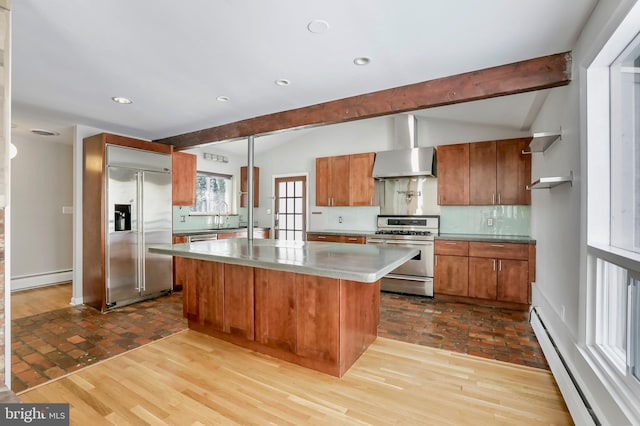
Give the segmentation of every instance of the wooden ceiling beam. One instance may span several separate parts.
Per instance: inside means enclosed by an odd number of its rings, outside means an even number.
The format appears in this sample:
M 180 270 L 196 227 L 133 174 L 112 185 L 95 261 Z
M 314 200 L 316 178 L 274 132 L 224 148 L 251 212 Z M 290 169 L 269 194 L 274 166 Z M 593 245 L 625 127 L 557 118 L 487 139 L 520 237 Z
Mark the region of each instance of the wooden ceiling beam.
M 157 140 L 157 142 L 173 145 L 179 150 L 191 148 L 203 144 L 264 134 L 295 128 L 332 124 L 453 104 L 551 88 L 566 85 L 571 81 L 571 52 L 556 54 L 417 83 L 276 113 L 261 116 Z

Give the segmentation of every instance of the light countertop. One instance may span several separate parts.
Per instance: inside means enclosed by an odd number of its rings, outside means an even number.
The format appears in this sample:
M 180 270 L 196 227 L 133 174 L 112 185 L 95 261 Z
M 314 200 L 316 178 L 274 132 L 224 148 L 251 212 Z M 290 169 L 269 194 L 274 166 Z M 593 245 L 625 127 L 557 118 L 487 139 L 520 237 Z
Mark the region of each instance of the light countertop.
M 488 242 L 518 243 L 529 244 L 535 244 L 536 240 L 528 236 L 504 235 L 495 235 L 473 234 L 440 234 L 434 238 L 437 240 L 452 240 L 465 241 Z
M 247 230 L 247 227 L 238 227 L 234 228 L 218 228 L 204 229 L 182 230 L 177 230 L 173 232 L 172 236 L 182 236 L 199 235 L 214 234 L 228 232 L 244 231 Z M 253 227 L 254 231 L 268 230 L 271 228 L 257 227 Z
M 227 239 L 170 245 L 159 245 L 149 248 L 150 252 L 154 253 L 270 269 L 319 276 L 365 282 L 375 282 L 391 271 L 418 254 L 419 250 L 414 248 L 323 242 L 300 242 L 263 239 L 255 239 L 250 242 L 245 239 Z
M 317 234 L 334 235 L 342 235 L 361 236 L 365 236 L 370 235 L 375 233 L 375 230 L 369 231 L 357 230 L 359 231 L 349 230 L 325 229 L 323 230 L 308 230 L 307 233 Z

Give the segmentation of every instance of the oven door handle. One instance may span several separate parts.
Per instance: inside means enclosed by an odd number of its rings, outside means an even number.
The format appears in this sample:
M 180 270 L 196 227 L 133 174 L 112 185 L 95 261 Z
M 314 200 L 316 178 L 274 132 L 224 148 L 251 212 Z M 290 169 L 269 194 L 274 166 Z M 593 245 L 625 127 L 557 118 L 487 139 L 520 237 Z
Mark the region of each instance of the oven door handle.
M 387 241 L 380 239 L 368 239 L 367 238 L 366 243 L 383 244 Z
M 383 278 L 393 278 L 406 280 L 413 281 L 422 281 L 431 280 L 432 278 L 433 277 L 417 276 L 406 275 L 396 274 L 388 274 Z
M 410 241 L 404 240 L 387 240 L 386 243 L 393 244 L 414 245 L 432 245 L 435 243 L 432 241 L 422 241 L 414 240 Z

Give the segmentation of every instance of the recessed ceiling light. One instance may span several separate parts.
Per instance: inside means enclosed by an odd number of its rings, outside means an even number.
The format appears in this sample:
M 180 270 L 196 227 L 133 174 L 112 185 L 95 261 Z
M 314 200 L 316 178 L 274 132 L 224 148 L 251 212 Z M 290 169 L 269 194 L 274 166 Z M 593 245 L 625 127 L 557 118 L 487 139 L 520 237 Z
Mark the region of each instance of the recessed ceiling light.
M 134 102 L 130 99 L 125 97 L 112 97 L 111 99 L 115 102 L 121 104 L 130 104 Z
M 43 136 L 57 136 L 61 134 L 58 132 L 41 129 L 31 129 L 31 132 L 38 135 Z
M 328 22 L 324 20 L 320 19 L 315 19 L 310 22 L 307 26 L 308 31 L 315 34 L 321 34 L 327 32 L 330 27 Z
M 275 84 L 281 86 L 286 86 L 290 85 L 290 81 L 286 79 L 279 79 L 275 81 Z
M 354 64 L 361 66 L 367 65 L 370 63 L 371 59 L 367 57 L 358 57 L 353 60 Z
M 227 96 L 219 96 L 215 99 L 218 101 L 222 102 L 226 102 L 230 100 L 231 99 Z

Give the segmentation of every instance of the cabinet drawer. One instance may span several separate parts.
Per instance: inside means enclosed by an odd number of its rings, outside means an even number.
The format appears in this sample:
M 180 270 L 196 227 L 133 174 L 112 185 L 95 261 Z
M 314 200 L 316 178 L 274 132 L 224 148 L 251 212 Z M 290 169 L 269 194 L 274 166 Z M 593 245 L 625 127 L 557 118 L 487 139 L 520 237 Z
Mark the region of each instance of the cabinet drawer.
M 342 242 L 342 236 L 329 234 L 319 234 L 307 233 L 307 241 L 333 242 Z
M 337 242 L 345 243 L 364 244 L 365 242 L 365 236 L 345 235 L 326 234 L 312 233 L 307 233 L 307 241 Z
M 458 241 L 436 240 L 435 243 L 434 250 L 436 255 L 469 256 L 469 242 L 465 241 Z
M 528 260 L 529 252 L 529 244 L 509 243 L 500 243 L 496 242 L 494 243 L 484 242 L 469 242 L 469 256 L 474 257 L 497 258 L 503 259 Z
M 361 236 L 357 236 L 345 235 L 346 236 L 342 236 L 342 242 L 356 244 L 365 244 L 365 237 Z

